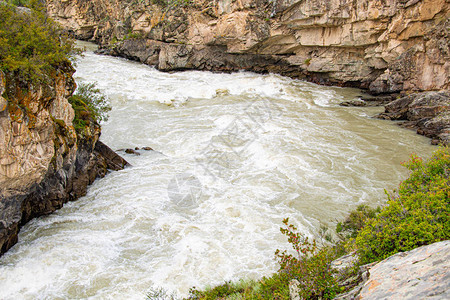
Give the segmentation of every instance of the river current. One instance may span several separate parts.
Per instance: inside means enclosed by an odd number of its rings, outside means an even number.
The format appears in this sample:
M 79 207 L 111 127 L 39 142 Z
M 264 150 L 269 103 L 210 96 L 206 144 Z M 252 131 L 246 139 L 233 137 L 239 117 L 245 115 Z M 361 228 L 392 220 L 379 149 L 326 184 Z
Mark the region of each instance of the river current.
M 272 74 L 260 75 L 245 72 L 227 74 L 193 71 L 174 73 L 162 73 L 153 68 L 123 59 L 96 55 L 88 51 L 78 61 L 75 76 L 78 83 L 93 81 L 108 98 L 112 107 L 108 121 L 103 124 L 101 140 L 115 150 L 148 146 L 156 151 L 138 150 L 139 156 L 118 151 L 132 166 L 99 179 L 90 187 L 86 196 L 65 206 L 54 214 L 34 219 L 22 228 L 18 243 L 0 259 L 0 299 L 144 299 L 149 289 L 160 287 L 184 297 L 192 286 L 203 287 L 241 278 L 258 278 L 278 270 L 273 252 L 278 248 L 287 250 L 289 246 L 279 230 L 282 219 L 287 217 L 306 235 L 318 237 L 321 224 L 332 228 L 359 204 L 377 205 L 385 201 L 384 189 L 393 190 L 408 173 L 400 164 L 413 152 L 427 157 L 433 149 L 428 140 L 391 122 L 371 118 L 383 108 L 352 108 L 339 106 L 339 102 L 355 99 L 362 93 L 358 90 L 321 86 Z

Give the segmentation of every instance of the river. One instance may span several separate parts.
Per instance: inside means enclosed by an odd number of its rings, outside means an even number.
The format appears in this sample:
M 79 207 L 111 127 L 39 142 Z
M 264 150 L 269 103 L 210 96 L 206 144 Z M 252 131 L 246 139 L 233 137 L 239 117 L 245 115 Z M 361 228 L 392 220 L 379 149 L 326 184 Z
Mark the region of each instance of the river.
M 278 229 L 283 218 L 288 217 L 304 234 L 317 237 L 321 224 L 332 228 L 359 204 L 377 205 L 385 201 L 384 189 L 393 190 L 408 173 L 400 164 L 413 152 L 427 157 L 435 147 L 429 146 L 429 140 L 391 122 L 371 118 L 383 108 L 340 107 L 339 102 L 358 98 L 360 90 L 321 86 L 272 74 L 260 75 L 245 72 L 226 74 L 193 71 L 173 73 L 163 73 L 144 65 L 118 58 L 94 55 L 89 49 L 77 62 L 76 82 L 94 82 L 108 97 L 112 107 L 109 120 L 103 124 L 102 140 L 113 149 L 152 147 L 155 151 L 138 150 L 140 156 L 119 151 L 133 166 L 111 174 L 93 183 L 85 197 L 67 204 L 54 214 L 34 219 L 22 228 L 18 243 L 0 259 L 0 299 L 143 299 L 150 288 L 160 287 L 185 297 L 191 286 L 202 287 L 240 278 L 258 278 L 276 271 L 275 250 L 290 247 Z

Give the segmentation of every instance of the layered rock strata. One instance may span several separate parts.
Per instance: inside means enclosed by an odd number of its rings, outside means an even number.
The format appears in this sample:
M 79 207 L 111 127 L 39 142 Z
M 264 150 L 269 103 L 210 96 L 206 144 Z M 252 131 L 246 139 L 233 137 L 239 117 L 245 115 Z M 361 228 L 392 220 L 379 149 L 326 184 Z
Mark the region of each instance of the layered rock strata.
M 449 51 L 449 0 L 375 0 L 217 0 L 211 1 L 201 0 L 185 1 L 177 0 L 141 1 L 96 0 L 92 1 L 78 0 L 72 1 L 48 0 L 48 10 L 50 15 L 79 38 L 94 41 L 107 48 L 106 53 L 128 57 L 167 71 L 187 69 L 230 71 L 241 69 L 263 72 L 275 72 L 298 78 L 305 78 L 319 83 L 356 86 L 366 88 L 375 93 L 387 93 L 407 91 L 423 91 L 448 89 L 450 68 Z
M 321 84 L 360 87 L 376 95 L 449 90 L 450 60 L 449 40 L 450 16 L 448 0 L 268 0 L 130 0 L 126 1 L 112 0 L 75 1 L 47 0 L 49 14 L 78 38 L 95 42 L 101 45 L 100 53 L 124 57 L 154 66 L 160 70 L 169 71 L 192 69 L 227 72 L 245 70 L 263 73 L 272 72 Z M 417 124 L 418 132 L 433 138 L 433 143 L 449 142 L 440 138 L 447 134 L 438 130 L 450 126 L 450 121 L 446 118 L 435 124 L 428 122 L 429 130 Z M 363 106 L 385 103 L 378 101 L 351 101 L 343 105 Z
M 50 213 L 61 207 L 66 202 L 85 195 L 87 186 L 98 177 L 104 176 L 109 169 L 118 170 L 123 168 L 127 163 L 106 146 L 99 142 L 100 126 L 92 121 L 82 136 L 76 134 L 72 122 L 75 114 L 67 99 L 71 96 L 76 86 L 72 76 L 74 70 L 68 63 L 59 67 L 51 76 L 50 82 L 42 85 L 27 85 L 13 76 L 0 72 L 0 255 L 16 243 L 20 227 L 34 217 Z

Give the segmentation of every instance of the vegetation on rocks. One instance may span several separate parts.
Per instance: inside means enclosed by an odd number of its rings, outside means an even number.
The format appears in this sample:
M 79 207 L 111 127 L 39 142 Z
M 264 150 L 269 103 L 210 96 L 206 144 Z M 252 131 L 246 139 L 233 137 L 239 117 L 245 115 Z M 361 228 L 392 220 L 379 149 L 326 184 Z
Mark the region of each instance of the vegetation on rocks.
M 27 89 L 40 84 L 48 84 L 52 81 L 56 71 L 64 66 L 71 66 L 70 59 L 79 51 L 74 48 L 74 40 L 63 34 L 59 26 L 46 15 L 42 2 L 37 0 L 23 1 L 16 1 L 0 2 L 0 50 L 0 70 Z M 75 111 L 74 126 L 78 134 L 82 134 L 92 121 L 98 123 L 107 119 L 107 112 L 111 109 L 105 98 L 95 86 L 95 84 L 81 84 L 75 94 L 70 97 L 69 101 Z M 10 112 L 14 112 L 13 108 L 18 105 L 11 104 Z M 11 87 L 11 100 L 15 91 Z M 16 6 L 26 6 L 21 8 Z
M 403 165 L 412 171 L 408 179 L 401 183 L 398 191 L 388 196 L 388 200 L 385 207 L 374 209 L 362 204 L 342 222 L 338 223 L 336 230 L 341 239 L 332 246 L 318 247 L 316 242 L 297 232 L 295 226 L 288 223 L 288 219 L 284 220 L 281 232 L 286 235 L 294 250 L 294 254 L 290 254 L 286 251 L 277 250 L 275 254 L 281 267 L 278 272 L 269 277 L 265 277 L 257 281 L 241 281 L 237 283 L 228 282 L 216 287 L 203 290 L 191 289 L 189 299 L 289 299 L 292 280 L 296 280 L 299 299 L 332 299 L 338 294 L 350 290 L 354 285 L 340 286 L 339 277 L 345 279 L 355 276 L 355 269 L 364 264 L 382 260 L 394 254 L 439 241 L 450 239 L 449 203 L 450 199 L 450 147 L 440 147 L 426 163 L 415 155 Z M 338 275 L 336 270 L 330 267 L 333 260 L 342 255 L 356 250 L 359 257 L 357 264 Z
M 47 81 L 51 75 L 61 64 L 65 62 L 75 53 L 73 40 L 62 34 L 59 26 L 47 16 L 43 10 L 39 1 L 11 1 L 11 4 L 0 1 L 0 70 L 12 75 L 21 81 L 35 84 Z M 13 4 L 22 5 L 26 5 L 31 9 L 19 9 Z
M 376 217 L 370 219 L 359 232 L 355 240 L 358 253 L 362 263 L 367 263 L 384 259 L 396 253 L 411 250 L 417 247 L 448 239 L 450 238 L 450 210 L 449 206 L 450 198 L 450 153 L 449 148 L 442 148 L 435 152 L 431 159 L 425 162 L 414 154 L 410 161 L 404 164 L 412 172 L 409 178 L 400 184 L 398 193 L 394 195 L 389 195 L 387 204 Z
M 85 128 L 90 125 L 91 122 L 99 123 L 108 119 L 108 112 L 112 109 L 108 102 L 105 95 L 97 88 L 95 83 L 89 83 L 87 84 L 80 84 L 77 89 L 74 95 L 73 95 L 68 99 L 75 112 L 75 117 L 73 121 L 74 127 L 78 134 L 82 134 Z
M 290 281 L 297 280 L 299 296 L 303 299 L 332 299 L 342 291 L 334 275 L 336 272 L 330 266 L 331 262 L 343 254 L 343 248 L 339 246 L 326 246 L 319 248 L 316 241 L 305 236 L 297 231 L 297 229 L 294 225 L 290 224 L 288 218 L 283 221 L 284 226 L 280 228 L 282 234 L 286 235 L 290 244 L 291 244 L 295 254 L 291 254 L 286 251 L 277 250 L 275 254 L 281 267 L 278 272 L 269 277 L 265 277 L 258 281 L 241 281 L 237 283 L 226 282 L 225 284 L 203 291 L 195 289 L 191 289 L 189 299 L 289 299 L 290 295 Z

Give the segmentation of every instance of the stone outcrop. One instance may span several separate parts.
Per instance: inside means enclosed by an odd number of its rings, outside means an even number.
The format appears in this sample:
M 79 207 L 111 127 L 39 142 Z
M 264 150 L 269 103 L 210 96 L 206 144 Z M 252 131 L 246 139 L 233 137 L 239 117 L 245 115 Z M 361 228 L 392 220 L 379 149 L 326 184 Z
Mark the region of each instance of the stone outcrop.
M 320 83 L 364 87 L 375 93 L 440 90 L 449 88 L 450 61 L 449 56 L 449 0 L 443 0 L 356 0 L 198 0 L 186 1 L 164 0 L 159 1 L 77 0 L 72 1 L 48 0 L 48 10 L 50 15 L 79 38 L 98 42 L 106 53 L 128 57 L 167 71 L 187 69 L 230 71 L 241 69 L 263 72 L 275 72 L 297 78 L 303 78 Z
M 450 91 L 442 91 L 440 92 L 426 92 L 409 95 L 393 101 L 385 106 L 385 112 L 378 115 L 378 118 L 392 120 L 400 120 L 405 121 L 400 125 L 409 128 L 417 128 L 417 132 L 432 139 L 432 143 L 437 144 L 441 143 L 450 145 Z
M 398 94 L 405 95 L 427 91 L 449 90 L 450 64 L 449 34 L 450 22 L 449 0 L 443 0 L 271 0 L 193 0 L 127 1 L 111 0 L 75 1 L 48 0 L 47 7 L 50 15 L 78 38 L 93 41 L 100 45 L 100 53 L 124 57 L 154 66 L 163 71 L 170 71 L 191 69 L 228 72 L 246 70 L 263 73 L 272 72 L 321 84 L 359 87 L 368 89 L 372 94 L 384 96 L 370 101 L 349 101 L 341 104 L 347 106 L 363 106 L 384 105 Z M 402 125 L 406 127 L 417 128 L 418 132 L 432 138 L 433 143 L 448 143 L 448 132 L 449 118 L 444 113 L 434 117 L 417 118 Z M 401 119 L 390 112 L 395 103 L 387 107 L 386 119 Z M 440 109 L 449 107 L 441 104 Z
M 118 170 L 124 167 L 127 163 L 106 146 L 99 142 L 100 126 L 92 121 L 84 136 L 78 136 L 73 127 L 74 112 L 67 99 L 71 96 L 75 88 L 75 83 L 72 77 L 74 70 L 68 62 L 60 66 L 51 77 L 51 82 L 39 85 L 29 85 L 20 81 L 13 75 L 0 72 L 0 255 L 9 249 L 16 242 L 20 226 L 36 216 L 50 213 L 61 207 L 66 202 L 85 195 L 87 186 L 97 178 L 105 175 L 108 169 Z
M 420 247 L 410 251 L 396 254 L 378 263 L 368 267 L 362 283 L 353 290 L 346 294 L 338 296 L 336 299 L 348 300 L 361 299 L 450 299 L 450 242 L 449 240 Z
M 351 291 L 338 295 L 333 299 L 340 300 L 386 299 L 450 299 L 450 241 L 448 240 L 417 248 L 406 252 L 398 253 L 380 262 L 361 266 L 357 272 L 351 271 L 357 261 L 356 253 L 349 254 L 337 259 L 331 263 L 330 267 L 336 271 L 335 276 L 339 286 Z M 291 300 L 300 300 L 299 291 L 299 284 L 298 280 L 292 280 L 289 285 L 290 295 Z

